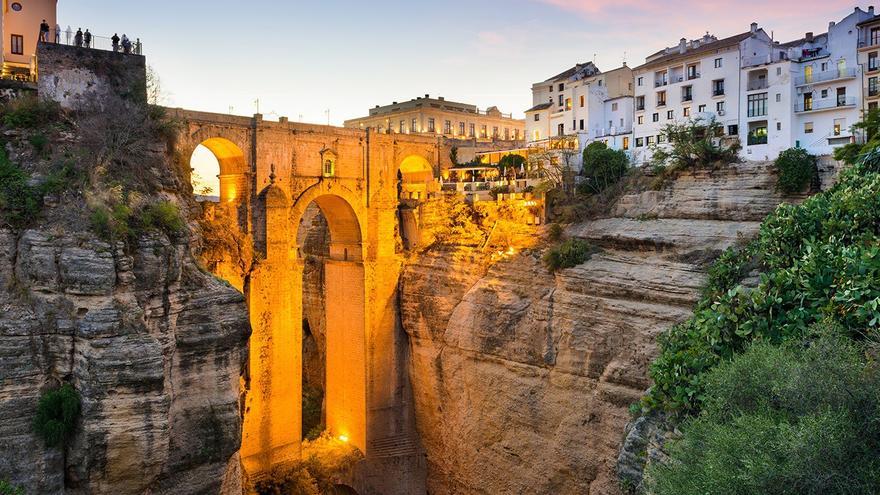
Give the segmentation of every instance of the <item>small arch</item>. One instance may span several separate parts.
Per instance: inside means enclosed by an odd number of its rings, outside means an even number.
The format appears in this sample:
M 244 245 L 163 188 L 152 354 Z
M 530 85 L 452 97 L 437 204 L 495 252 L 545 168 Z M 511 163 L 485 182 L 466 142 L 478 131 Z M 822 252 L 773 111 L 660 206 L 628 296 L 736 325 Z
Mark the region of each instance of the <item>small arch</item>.
M 435 180 L 433 167 L 429 161 L 420 155 L 410 155 L 403 160 L 398 168 L 398 190 L 400 199 L 410 199 L 419 200 L 426 199 L 431 187 Z
M 223 138 L 210 138 L 201 142 L 195 149 L 190 159 L 190 164 L 193 171 L 193 185 L 195 193 L 202 196 L 208 196 L 208 200 L 218 201 L 222 203 L 235 203 L 240 201 L 247 191 L 246 177 L 247 167 L 244 153 L 235 143 Z
M 330 236 L 330 258 L 335 260 L 352 261 L 361 261 L 364 256 L 362 243 L 364 238 L 363 229 L 364 225 L 354 207 L 355 202 L 351 199 L 356 197 L 352 194 L 347 192 L 344 187 L 336 186 L 331 188 L 325 184 L 317 184 L 301 195 L 291 211 L 291 225 L 298 229 L 301 219 L 309 206 L 313 204 L 317 205 L 327 222 Z
M 321 168 L 323 177 L 334 177 L 336 174 L 337 154 L 332 149 L 324 148 L 320 153 L 322 166 Z

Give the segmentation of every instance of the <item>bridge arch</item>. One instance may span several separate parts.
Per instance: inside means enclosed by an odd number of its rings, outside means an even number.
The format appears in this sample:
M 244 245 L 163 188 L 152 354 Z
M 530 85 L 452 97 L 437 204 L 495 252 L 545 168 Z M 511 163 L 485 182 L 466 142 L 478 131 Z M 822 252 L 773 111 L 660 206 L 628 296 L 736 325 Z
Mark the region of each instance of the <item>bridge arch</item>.
M 240 203 L 247 193 L 247 165 L 244 153 L 239 146 L 227 139 L 218 137 L 213 137 L 204 140 L 195 148 L 191 156 L 191 167 L 193 158 L 198 152 L 199 147 L 204 147 L 217 161 L 217 176 L 219 180 L 219 187 L 216 192 L 221 204 Z
M 405 200 L 409 199 L 418 200 L 426 199 L 427 195 L 430 191 L 434 180 L 434 169 L 430 162 L 424 157 L 417 154 L 407 156 L 403 159 L 398 168 L 399 194 L 400 199 Z
M 329 257 L 324 262 L 325 365 L 325 408 L 326 426 L 332 434 L 366 452 L 367 426 L 367 310 L 366 276 L 364 262 L 365 217 L 355 194 L 347 189 L 325 180 L 307 190 L 299 196 L 291 209 L 292 239 L 299 238 L 300 220 L 310 205 L 317 205 L 326 220 L 329 230 Z M 303 313 L 302 288 L 294 294 L 294 310 Z M 303 258 L 297 245 L 296 258 Z M 298 271 L 302 272 L 302 263 L 296 263 Z

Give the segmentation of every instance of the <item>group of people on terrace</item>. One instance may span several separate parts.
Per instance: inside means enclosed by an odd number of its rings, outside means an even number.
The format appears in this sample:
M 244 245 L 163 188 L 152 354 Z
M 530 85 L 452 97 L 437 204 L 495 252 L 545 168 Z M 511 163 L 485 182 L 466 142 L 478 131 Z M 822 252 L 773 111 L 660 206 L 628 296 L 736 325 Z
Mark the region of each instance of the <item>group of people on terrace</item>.
M 64 44 L 71 45 L 78 47 L 93 48 L 93 43 L 95 38 L 88 28 L 84 31 L 80 27 L 74 32 L 69 25 L 66 30 L 62 31 L 60 25 L 56 25 L 54 31 L 54 43 L 62 44 L 62 34 L 64 37 Z M 142 43 L 138 37 L 133 43 L 124 33 L 120 38 L 117 32 L 110 39 L 112 52 L 142 54 Z M 39 40 L 42 42 L 51 42 L 51 37 L 52 29 L 45 19 L 40 23 L 40 31 Z

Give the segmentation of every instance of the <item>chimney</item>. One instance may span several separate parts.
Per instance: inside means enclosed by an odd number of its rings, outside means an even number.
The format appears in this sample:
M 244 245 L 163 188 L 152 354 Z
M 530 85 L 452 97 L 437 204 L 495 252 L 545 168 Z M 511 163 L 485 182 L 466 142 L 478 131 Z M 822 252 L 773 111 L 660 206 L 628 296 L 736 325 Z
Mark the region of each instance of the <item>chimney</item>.
M 429 94 L 425 94 L 424 97 L 426 99 L 428 99 L 430 97 Z
M 868 9 L 868 13 L 873 16 L 874 14 L 874 6 L 869 6 Z
M 757 32 L 758 28 L 758 23 L 756 22 L 752 22 L 750 26 L 750 31 L 753 35 L 754 34 Z
M 438 97 L 439 101 L 445 101 L 445 97 L 444 97 L 440 96 L 442 97 Z
M 836 22 L 835 21 L 831 21 L 830 23 L 829 21 L 829 30 L 835 26 L 836 24 Z
M 278 120 L 279 123 L 288 123 L 288 117 L 284 116 L 280 116 Z
M 680 39 L 679 48 L 679 53 L 681 54 L 685 53 L 686 49 L 687 41 L 684 37 Z
M 805 41 L 808 42 L 812 42 L 813 40 L 813 32 L 807 32 L 805 35 Z

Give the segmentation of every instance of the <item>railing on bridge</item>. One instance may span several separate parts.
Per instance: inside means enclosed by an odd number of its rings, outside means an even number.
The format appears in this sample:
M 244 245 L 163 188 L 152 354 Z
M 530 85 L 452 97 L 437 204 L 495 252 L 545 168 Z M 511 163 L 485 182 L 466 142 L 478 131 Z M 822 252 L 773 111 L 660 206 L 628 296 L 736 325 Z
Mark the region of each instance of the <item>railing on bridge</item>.
M 52 28 L 44 42 L 94 49 L 139 55 L 143 55 L 143 44 L 139 38 L 129 39 L 127 48 L 123 42 L 123 35 L 126 33 L 117 34 L 119 39 L 118 43 L 114 44 L 112 36 L 101 36 L 83 31 L 81 37 L 77 30 L 65 29 L 58 31 Z

